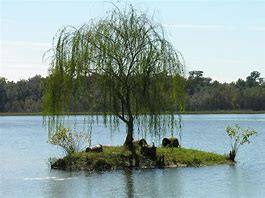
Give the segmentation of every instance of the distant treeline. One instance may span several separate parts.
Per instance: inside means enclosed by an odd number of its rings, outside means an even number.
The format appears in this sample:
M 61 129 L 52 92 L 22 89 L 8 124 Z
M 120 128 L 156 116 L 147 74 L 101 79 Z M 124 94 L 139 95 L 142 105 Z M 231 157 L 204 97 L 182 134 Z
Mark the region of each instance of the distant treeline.
M 186 80 L 186 88 L 187 98 L 185 111 L 209 111 L 242 110 L 265 111 L 265 84 L 264 79 L 260 77 L 260 73 L 256 71 L 251 72 L 249 76 L 247 76 L 245 80 L 239 78 L 236 82 L 226 83 L 221 83 L 217 81 L 212 81 L 211 78 L 203 76 L 203 71 L 191 71 L 188 78 Z M 16 83 L 8 81 L 4 78 L 0 78 L 0 112 L 17 112 L 34 113 L 42 111 L 42 98 L 43 96 L 45 83 L 47 79 L 40 76 L 41 75 L 36 75 L 36 76 L 27 80 L 21 80 Z M 82 112 L 92 111 L 93 112 L 101 112 L 104 107 L 99 104 L 91 104 L 91 100 L 92 96 L 88 93 L 87 97 L 81 96 L 79 102 L 77 111 Z
M 221 110 L 247 110 L 260 111 L 265 110 L 265 85 L 264 78 L 260 78 L 260 73 L 256 71 L 251 72 L 249 76 L 247 76 L 245 80 L 239 78 L 236 82 L 226 83 L 221 83 L 217 81 L 212 81 L 212 79 L 203 77 L 203 71 L 191 71 L 189 76 L 187 80 L 186 88 L 187 92 L 187 103 L 186 110 L 193 111 L 197 111 L 212 110 L 216 111 Z

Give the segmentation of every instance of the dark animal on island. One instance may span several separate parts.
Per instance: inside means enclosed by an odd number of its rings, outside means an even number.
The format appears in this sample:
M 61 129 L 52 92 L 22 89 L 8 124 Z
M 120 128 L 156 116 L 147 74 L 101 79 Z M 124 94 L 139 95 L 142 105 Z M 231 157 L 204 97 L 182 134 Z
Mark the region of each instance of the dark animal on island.
M 141 155 L 142 155 L 148 158 L 152 159 L 156 159 L 156 148 L 154 144 L 154 142 L 152 146 L 145 145 L 142 147 L 141 148 Z
M 103 152 L 103 146 L 100 144 L 97 145 L 91 148 L 89 147 L 86 148 L 86 152 Z
M 162 142 L 162 146 L 165 147 L 179 147 L 179 142 L 177 138 L 163 138 Z
M 139 144 L 141 147 L 148 146 L 147 141 L 144 139 L 140 139 L 139 142 Z

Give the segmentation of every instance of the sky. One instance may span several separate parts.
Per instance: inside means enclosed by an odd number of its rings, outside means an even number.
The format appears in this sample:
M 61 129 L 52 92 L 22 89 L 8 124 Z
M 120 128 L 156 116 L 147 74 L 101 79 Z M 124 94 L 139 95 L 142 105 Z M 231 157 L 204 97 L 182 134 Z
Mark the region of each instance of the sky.
M 204 76 L 223 82 L 230 82 L 235 81 L 239 78 L 244 79 L 249 75 L 251 71 L 259 71 L 262 77 L 265 77 L 265 0 L 258 1 L 252 0 L 198 0 L 196 1 L 182 0 L 132 1 L 125 2 L 133 4 L 138 10 L 145 12 L 153 17 L 155 22 L 160 23 L 164 26 L 167 39 L 173 44 L 175 48 L 181 52 L 185 60 L 186 70 L 186 74 L 192 70 L 200 70 L 204 71 Z M 0 77 L 4 77 L 10 81 L 17 81 L 21 79 L 27 79 L 38 74 L 45 76 L 48 74 L 49 62 L 45 62 L 42 58 L 44 53 L 52 47 L 53 38 L 58 30 L 64 26 L 70 25 L 77 27 L 85 23 L 88 23 L 90 19 L 97 19 L 104 18 L 107 11 L 111 9 L 112 5 L 109 1 L 67 1 L 59 0 L 55 1 L 47 0 L 24 1 L 6 0 L 0 0 L 0 11 L 1 15 L 0 22 Z M 125 1 L 116 1 L 115 4 L 122 7 Z

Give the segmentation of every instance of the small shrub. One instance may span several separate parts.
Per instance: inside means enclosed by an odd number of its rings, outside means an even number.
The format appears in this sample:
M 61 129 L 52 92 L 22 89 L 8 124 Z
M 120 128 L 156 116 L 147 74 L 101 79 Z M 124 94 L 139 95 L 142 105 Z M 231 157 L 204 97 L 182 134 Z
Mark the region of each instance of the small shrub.
M 68 155 L 74 152 L 77 152 L 81 150 L 87 146 L 89 141 L 89 137 L 88 135 L 84 133 L 71 131 L 70 129 L 62 127 L 50 138 L 49 143 L 62 147 L 64 150 Z
M 257 134 L 257 132 L 252 129 L 248 128 L 242 128 L 238 125 L 237 124 L 234 126 L 227 126 L 226 131 L 227 135 L 230 137 L 231 149 L 229 153 L 229 158 L 231 161 L 235 161 L 235 158 L 237 154 L 238 150 L 240 146 L 247 143 L 249 144 L 250 142 L 250 137 Z

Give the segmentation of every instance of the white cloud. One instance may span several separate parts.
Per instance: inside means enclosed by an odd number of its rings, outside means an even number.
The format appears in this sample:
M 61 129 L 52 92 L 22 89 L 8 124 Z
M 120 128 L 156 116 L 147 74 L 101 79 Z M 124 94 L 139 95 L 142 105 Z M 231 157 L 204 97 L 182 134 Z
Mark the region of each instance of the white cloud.
M 186 29 L 202 30 L 209 31 L 233 31 L 238 29 L 239 28 L 233 25 L 223 25 L 211 24 L 207 25 L 199 24 L 163 24 L 163 27 L 169 28 Z
M 225 29 L 225 26 L 221 25 L 203 25 L 187 24 L 163 24 L 164 27 L 172 28 L 187 29 L 195 29 L 210 30 L 221 30 Z
M 17 81 L 21 79 L 27 79 L 36 75 L 39 74 L 43 76 L 46 76 L 48 72 L 48 65 L 46 65 L 42 63 L 37 64 L 27 63 L 17 62 L 19 63 L 10 63 L 2 65 L 0 71 L 0 76 L 3 77 L 7 78 L 10 81 Z
M 265 26 L 261 27 L 263 26 L 258 26 L 254 27 L 249 27 L 250 30 L 257 31 L 265 31 Z
M 51 48 L 51 44 L 39 42 L 17 41 L 8 41 L 4 40 L 6 41 L 1 41 L 0 72 L 0 76 L 6 77 L 8 80 L 12 80 L 16 81 L 20 79 L 26 79 L 33 76 L 37 74 L 46 75 L 48 70 L 48 63 L 43 63 L 42 58 L 43 54 L 49 49 Z
M 216 60 L 216 62 L 220 62 L 226 64 L 247 64 L 245 65 L 249 64 L 249 61 L 245 60 L 230 59 L 222 59 L 220 60 Z
M 24 25 L 38 25 L 38 23 L 36 22 L 28 21 L 22 20 L 24 21 L 20 20 L 6 19 L 2 18 L 1 20 L 0 18 L 0 24 L 3 26 L 7 26 L 5 27 L 10 26 L 16 26 L 16 27 Z
M 0 41 L 1 45 L 12 46 L 14 46 L 26 48 L 37 48 L 35 47 L 43 48 L 47 48 L 51 47 L 51 44 L 49 43 L 36 42 L 20 41 L 11 41 L 3 40 L 5 41 Z
M 0 22 L 3 23 L 11 23 L 16 24 L 17 22 L 17 21 L 9 19 L 0 19 Z

